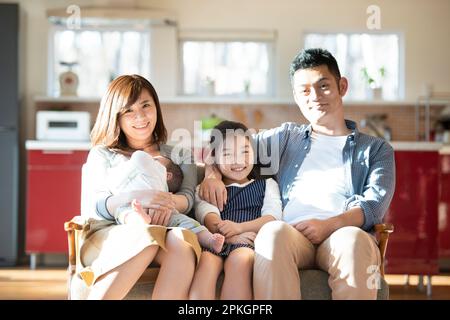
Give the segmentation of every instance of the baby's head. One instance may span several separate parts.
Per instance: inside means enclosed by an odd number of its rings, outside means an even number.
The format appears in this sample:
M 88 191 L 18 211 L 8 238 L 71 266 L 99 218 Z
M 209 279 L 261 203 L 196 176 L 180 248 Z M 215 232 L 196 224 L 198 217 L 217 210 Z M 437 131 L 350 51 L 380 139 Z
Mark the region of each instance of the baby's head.
M 242 123 L 230 121 L 222 121 L 213 129 L 210 141 L 210 145 L 212 150 L 212 154 L 216 166 L 226 180 L 231 183 L 234 182 L 242 183 L 255 176 L 254 167 L 254 153 L 251 136 L 247 127 Z
M 174 192 L 172 193 L 178 192 L 180 188 L 183 180 L 183 173 L 180 167 L 174 163 L 171 159 L 161 156 L 157 156 L 159 157 L 154 157 L 155 160 L 159 162 L 166 168 L 167 176 L 167 183 L 169 192 Z

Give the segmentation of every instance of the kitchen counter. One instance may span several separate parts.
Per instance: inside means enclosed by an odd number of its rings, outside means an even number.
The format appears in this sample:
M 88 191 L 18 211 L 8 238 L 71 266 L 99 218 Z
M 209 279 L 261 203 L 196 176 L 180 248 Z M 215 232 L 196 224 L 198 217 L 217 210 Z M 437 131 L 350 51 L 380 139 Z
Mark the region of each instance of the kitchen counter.
M 439 151 L 443 147 L 443 143 L 431 142 L 416 142 L 410 141 L 412 142 L 406 141 L 394 141 L 390 142 L 395 151 Z
M 27 140 L 25 146 L 27 150 L 34 150 L 57 151 L 65 151 L 84 150 L 88 151 L 91 147 L 90 141 L 47 141 L 31 140 Z
M 67 150 L 90 150 L 91 146 L 90 141 L 48 141 L 30 140 L 26 140 L 26 150 L 60 150 L 62 151 Z M 442 154 L 450 154 L 450 145 L 443 145 L 442 143 L 430 142 L 415 142 L 395 141 L 389 142 L 395 151 L 438 151 Z
M 440 150 L 440 154 L 446 155 L 450 155 L 450 145 L 446 144 L 447 145 L 443 145 L 443 146 Z

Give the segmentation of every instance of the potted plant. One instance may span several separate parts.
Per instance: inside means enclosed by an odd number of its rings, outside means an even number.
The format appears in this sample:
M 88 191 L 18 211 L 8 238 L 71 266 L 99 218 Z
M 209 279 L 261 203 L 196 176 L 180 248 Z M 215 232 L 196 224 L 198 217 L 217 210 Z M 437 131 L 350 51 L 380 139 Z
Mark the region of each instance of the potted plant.
M 382 99 L 382 82 L 385 76 L 386 72 L 385 67 L 380 67 L 375 74 L 371 74 L 366 66 L 360 71 L 362 71 L 363 77 L 367 83 L 368 92 L 368 96 L 372 99 L 378 100 Z
M 211 76 L 207 76 L 205 80 L 206 90 L 206 95 L 210 96 L 214 96 L 215 94 L 215 80 Z
M 249 96 L 250 94 L 251 81 L 248 79 L 247 78 L 244 82 L 244 94 L 245 96 Z

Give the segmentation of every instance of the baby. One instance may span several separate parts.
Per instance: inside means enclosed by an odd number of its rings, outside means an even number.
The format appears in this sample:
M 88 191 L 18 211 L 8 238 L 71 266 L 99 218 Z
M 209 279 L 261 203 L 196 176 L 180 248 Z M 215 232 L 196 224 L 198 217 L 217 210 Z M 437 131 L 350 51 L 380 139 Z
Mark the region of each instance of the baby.
M 168 158 L 161 156 L 153 158 L 145 152 L 137 150 L 133 153 L 129 161 L 109 169 L 107 179 L 107 184 L 110 190 L 114 194 L 138 190 L 150 189 L 167 192 L 176 192 L 180 189 L 183 179 L 183 174 L 181 168 Z M 204 226 L 195 220 L 174 210 L 168 223 L 168 227 L 180 227 L 188 229 L 196 233 L 200 244 L 204 247 L 217 252 L 221 251 L 225 240 L 224 236 L 217 233 L 213 234 Z M 149 210 L 142 207 L 139 202 L 134 201 L 130 204 L 127 204 L 118 208 L 115 216 L 118 223 L 123 224 L 126 216 L 131 210 L 137 211 L 141 213 L 148 214 Z

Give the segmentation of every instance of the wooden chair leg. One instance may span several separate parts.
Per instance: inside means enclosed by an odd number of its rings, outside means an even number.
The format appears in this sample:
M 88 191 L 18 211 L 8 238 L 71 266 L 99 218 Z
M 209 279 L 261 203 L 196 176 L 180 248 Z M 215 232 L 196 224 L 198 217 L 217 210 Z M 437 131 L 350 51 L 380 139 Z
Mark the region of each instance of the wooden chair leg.
M 76 233 L 80 230 L 82 230 L 83 226 L 75 221 L 76 217 L 70 221 L 65 223 L 64 226 L 65 231 L 67 231 L 68 241 L 68 247 L 69 263 L 67 271 L 68 280 L 67 281 L 68 295 L 68 299 L 71 300 L 71 282 L 72 278 L 76 271 L 77 259 L 77 252 L 76 237 Z

